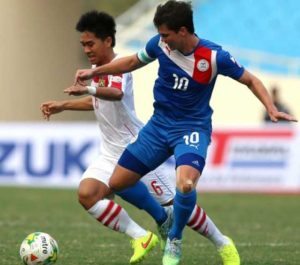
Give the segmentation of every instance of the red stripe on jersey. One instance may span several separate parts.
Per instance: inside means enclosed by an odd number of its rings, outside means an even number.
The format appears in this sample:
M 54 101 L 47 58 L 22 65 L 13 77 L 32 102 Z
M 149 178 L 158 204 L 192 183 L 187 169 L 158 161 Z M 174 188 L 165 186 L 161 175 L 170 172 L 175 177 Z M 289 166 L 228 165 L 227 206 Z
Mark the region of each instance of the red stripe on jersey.
M 201 47 L 197 48 L 194 54 L 195 62 L 194 61 L 194 66 L 193 79 L 198 82 L 204 84 L 208 84 L 211 78 L 212 73 L 211 58 L 212 51 L 209 49 L 205 47 Z
M 99 218 L 96 219 L 99 220 L 101 223 L 105 217 L 109 214 L 115 203 L 112 201 L 110 201 L 106 209 Z
M 116 216 L 118 216 L 120 212 L 122 209 L 122 208 L 119 204 L 117 208 L 115 211 L 110 217 L 104 224 L 106 226 L 107 226 L 114 220 Z
M 111 76 L 111 80 L 112 80 L 110 87 L 113 87 L 121 90 L 122 88 L 122 76 L 124 75 L 120 74 L 119 75 L 115 75 Z M 119 79 L 121 80 L 116 80 Z
M 99 81 L 99 76 L 95 76 L 94 78 L 93 76 L 93 81 L 96 83 L 100 82 Z
M 193 219 L 189 222 L 188 221 L 188 226 L 192 226 L 197 222 L 201 212 L 201 208 L 197 206 L 197 209 Z
M 108 76 L 103 76 L 102 79 L 104 83 L 102 83 L 104 84 L 100 86 L 107 87 L 108 87 Z

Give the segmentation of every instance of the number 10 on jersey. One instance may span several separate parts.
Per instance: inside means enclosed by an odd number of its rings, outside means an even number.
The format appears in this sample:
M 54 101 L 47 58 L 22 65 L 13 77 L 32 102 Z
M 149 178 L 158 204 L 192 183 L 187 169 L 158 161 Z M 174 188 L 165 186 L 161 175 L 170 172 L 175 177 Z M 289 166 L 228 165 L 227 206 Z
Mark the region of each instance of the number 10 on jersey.
M 184 77 L 182 77 L 180 78 L 177 74 L 173 73 L 174 80 L 174 84 L 173 89 L 185 91 L 187 90 L 189 82 L 188 78 Z

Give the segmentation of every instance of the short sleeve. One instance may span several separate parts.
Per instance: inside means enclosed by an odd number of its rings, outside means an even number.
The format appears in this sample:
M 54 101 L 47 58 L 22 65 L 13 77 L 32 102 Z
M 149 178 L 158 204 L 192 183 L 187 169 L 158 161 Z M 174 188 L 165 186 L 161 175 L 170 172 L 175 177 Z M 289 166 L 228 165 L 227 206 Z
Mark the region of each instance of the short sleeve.
M 218 74 L 225 75 L 223 76 L 228 76 L 236 80 L 240 78 L 244 72 L 244 67 L 240 65 L 230 53 L 221 49 L 217 51 L 217 62 Z

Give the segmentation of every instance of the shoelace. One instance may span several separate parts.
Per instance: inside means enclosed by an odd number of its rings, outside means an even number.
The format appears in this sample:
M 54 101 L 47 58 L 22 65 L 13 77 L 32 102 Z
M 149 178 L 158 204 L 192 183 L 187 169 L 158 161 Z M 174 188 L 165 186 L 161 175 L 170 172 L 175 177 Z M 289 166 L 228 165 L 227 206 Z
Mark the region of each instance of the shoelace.
M 167 250 L 171 255 L 172 256 L 177 257 L 181 255 L 181 244 L 180 240 L 172 240 L 168 246 L 168 250 Z
M 169 229 L 171 221 L 172 223 L 172 219 L 171 212 L 169 211 L 167 211 L 167 218 L 165 222 L 160 226 L 158 228 L 159 232 L 164 240 L 165 239 L 166 239 L 168 235 L 168 231 Z
M 166 239 L 167 238 L 167 234 L 168 230 L 166 226 L 167 226 L 166 222 L 164 223 L 160 226 L 158 228 L 160 234 L 162 238 Z

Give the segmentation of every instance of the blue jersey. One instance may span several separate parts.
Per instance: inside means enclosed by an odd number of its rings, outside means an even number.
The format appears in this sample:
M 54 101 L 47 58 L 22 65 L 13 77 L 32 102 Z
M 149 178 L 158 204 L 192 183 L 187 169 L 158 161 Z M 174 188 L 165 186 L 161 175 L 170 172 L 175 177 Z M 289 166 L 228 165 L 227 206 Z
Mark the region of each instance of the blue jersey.
M 154 114 L 152 119 L 156 122 L 162 125 L 182 128 L 182 126 L 192 128 L 195 126 L 211 132 L 211 118 L 213 111 L 209 104 L 212 93 L 218 74 L 228 76 L 234 79 L 239 79 L 244 72 L 244 68 L 238 64 L 232 56 L 226 51 L 222 50 L 221 46 L 207 40 L 201 39 L 193 52 L 189 54 L 183 54 L 176 50 L 170 50 L 167 44 L 161 41 L 160 35 L 157 35 L 148 41 L 145 48 L 138 53 L 139 60 L 144 63 L 149 63 L 158 58 L 159 64 L 158 77 L 155 82 L 154 89 Z

